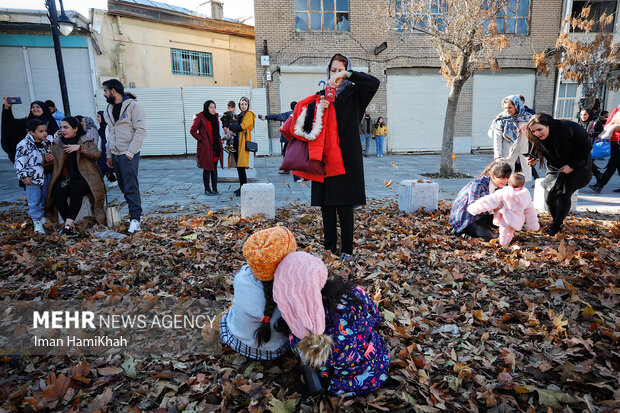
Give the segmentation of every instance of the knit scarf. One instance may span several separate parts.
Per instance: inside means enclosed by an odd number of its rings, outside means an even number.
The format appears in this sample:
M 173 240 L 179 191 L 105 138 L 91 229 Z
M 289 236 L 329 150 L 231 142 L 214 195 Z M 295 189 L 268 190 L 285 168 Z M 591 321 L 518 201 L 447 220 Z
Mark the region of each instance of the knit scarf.
M 508 96 L 516 110 L 516 114 L 511 115 L 504 111 L 497 116 L 493 122 L 489 131 L 489 136 L 492 137 L 492 130 L 495 126 L 498 123 L 502 131 L 503 138 L 513 144 L 519 141 L 521 132 L 519 126 L 519 122 L 528 122 L 532 115 L 524 110 L 524 106 L 519 97 L 515 95 Z
M 68 171 L 68 176 L 72 179 L 79 177 L 80 175 L 77 165 L 77 150 L 66 155 L 66 159 Z M 71 145 L 78 144 L 80 138 L 77 136 L 73 138 L 65 138 L 64 136 L 59 139 L 63 145 Z
M 219 123 L 217 114 L 212 115 L 208 112 L 203 112 L 204 116 L 211 125 L 212 129 L 212 145 L 213 151 L 217 154 L 221 153 L 220 144 L 220 138 Z

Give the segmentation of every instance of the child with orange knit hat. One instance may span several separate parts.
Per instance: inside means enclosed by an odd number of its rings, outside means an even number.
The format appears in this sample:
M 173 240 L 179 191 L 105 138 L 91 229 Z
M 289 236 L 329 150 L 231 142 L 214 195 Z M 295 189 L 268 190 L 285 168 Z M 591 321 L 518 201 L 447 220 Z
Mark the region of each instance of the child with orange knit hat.
M 273 288 L 273 297 L 278 306 L 284 321 L 291 332 L 290 341 L 304 365 L 317 369 L 322 387 L 332 394 L 339 396 L 348 396 L 368 393 L 378 388 L 388 378 L 389 356 L 384 339 L 376 330 L 383 319 L 376 305 L 363 289 L 345 283 L 339 278 L 328 280 L 328 271 L 322 260 L 302 251 L 289 254 L 282 259 L 275 272 Z
M 233 285 L 234 289 L 233 304 L 222 317 L 219 324 L 219 331 L 222 341 L 236 351 L 249 358 L 257 360 L 272 360 L 283 354 L 289 350 L 287 337 L 274 329 L 274 324 L 280 318 L 280 314 L 272 297 L 273 276 L 277 266 L 286 255 L 295 251 L 297 247 L 293 234 L 287 229 L 283 227 L 272 227 L 252 234 L 246 241 L 243 248 L 243 253 L 248 265 L 244 265 L 235 276 Z

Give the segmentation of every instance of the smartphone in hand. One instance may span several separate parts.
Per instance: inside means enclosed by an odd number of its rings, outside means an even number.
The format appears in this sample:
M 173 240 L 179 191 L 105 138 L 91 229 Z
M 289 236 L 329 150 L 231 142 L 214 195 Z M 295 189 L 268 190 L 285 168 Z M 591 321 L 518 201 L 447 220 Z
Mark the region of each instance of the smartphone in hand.
M 523 156 L 534 159 L 538 159 L 538 157 L 528 152 L 521 155 L 523 155 Z
M 22 104 L 22 102 L 21 97 L 7 97 L 7 102 L 10 104 Z
M 328 86 L 325 87 L 325 100 L 332 103 L 336 100 L 335 99 L 336 88 L 328 85 Z

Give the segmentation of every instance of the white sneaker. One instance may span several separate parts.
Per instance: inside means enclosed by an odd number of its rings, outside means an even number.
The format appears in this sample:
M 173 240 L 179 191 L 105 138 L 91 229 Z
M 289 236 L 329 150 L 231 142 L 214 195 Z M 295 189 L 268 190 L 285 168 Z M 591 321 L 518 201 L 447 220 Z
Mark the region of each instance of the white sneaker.
M 45 230 L 41 221 L 33 221 L 34 227 L 34 231 L 40 234 L 46 234 Z
M 133 219 L 130 222 L 129 228 L 128 231 L 131 235 L 132 234 L 137 231 L 140 231 L 141 229 L 140 225 L 140 221 Z

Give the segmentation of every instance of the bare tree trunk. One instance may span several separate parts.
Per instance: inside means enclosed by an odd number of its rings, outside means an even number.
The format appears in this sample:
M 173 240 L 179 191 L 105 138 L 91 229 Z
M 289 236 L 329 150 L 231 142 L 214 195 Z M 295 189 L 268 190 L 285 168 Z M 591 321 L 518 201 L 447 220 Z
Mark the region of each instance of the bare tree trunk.
M 441 162 L 439 172 L 441 176 L 450 176 L 454 171 L 453 158 L 452 160 L 453 150 L 454 128 L 456 111 L 461 91 L 466 79 L 457 79 L 452 84 L 449 95 L 444 124 L 442 145 Z

